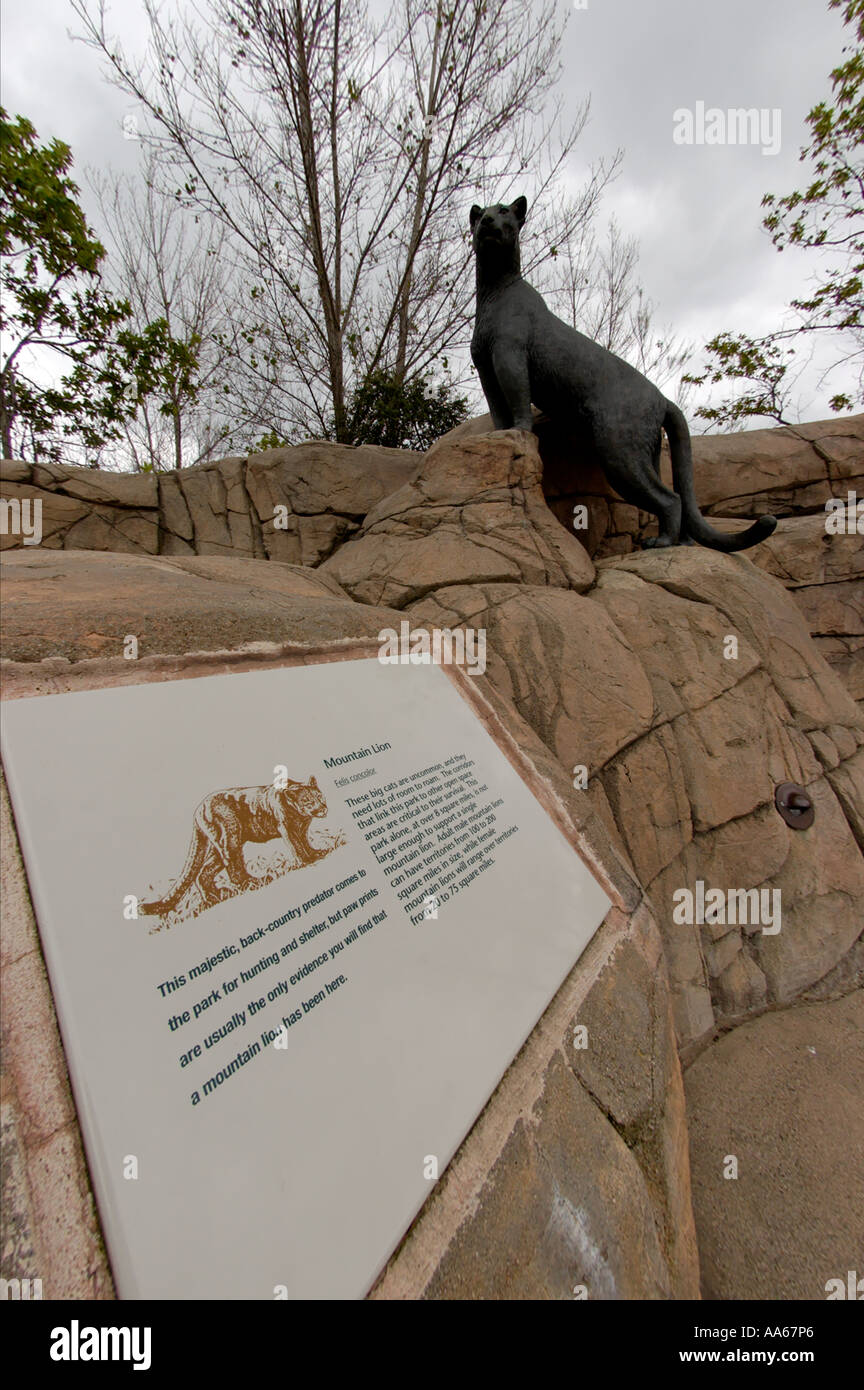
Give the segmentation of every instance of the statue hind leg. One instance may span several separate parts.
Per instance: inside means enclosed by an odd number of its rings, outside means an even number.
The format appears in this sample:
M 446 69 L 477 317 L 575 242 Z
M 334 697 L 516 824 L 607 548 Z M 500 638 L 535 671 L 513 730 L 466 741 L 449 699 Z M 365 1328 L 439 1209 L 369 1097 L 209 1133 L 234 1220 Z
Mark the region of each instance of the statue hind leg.
M 652 451 L 652 467 L 658 481 L 662 484 L 661 462 L 662 452 L 662 432 L 658 432 L 656 443 Z M 689 533 L 687 526 L 687 520 L 682 506 L 681 520 L 678 544 L 692 546 L 698 544 Z
M 644 543 L 646 548 L 672 546 L 682 541 L 683 510 L 681 500 L 676 493 L 661 481 L 659 470 L 661 439 L 659 431 L 655 441 L 634 447 L 633 440 L 620 441 L 613 439 L 595 441 L 596 456 L 610 485 L 630 504 L 653 513 L 658 519 L 659 530 L 657 537 L 648 537 Z M 622 457 L 627 460 L 625 465 L 618 462 Z

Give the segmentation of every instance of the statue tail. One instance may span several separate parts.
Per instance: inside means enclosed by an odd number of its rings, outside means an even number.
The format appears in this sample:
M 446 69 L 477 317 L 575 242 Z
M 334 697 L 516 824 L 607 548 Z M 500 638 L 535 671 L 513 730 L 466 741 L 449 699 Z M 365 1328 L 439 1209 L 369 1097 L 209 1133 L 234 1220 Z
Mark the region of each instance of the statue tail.
M 701 515 L 695 495 L 690 435 L 686 420 L 680 409 L 672 401 L 668 401 L 663 423 L 670 445 L 674 487 L 681 499 L 683 511 L 682 531 L 704 546 L 725 552 L 742 551 L 766 539 L 776 529 L 777 519 L 771 515 L 764 515 L 742 533 L 724 533 L 714 529 Z

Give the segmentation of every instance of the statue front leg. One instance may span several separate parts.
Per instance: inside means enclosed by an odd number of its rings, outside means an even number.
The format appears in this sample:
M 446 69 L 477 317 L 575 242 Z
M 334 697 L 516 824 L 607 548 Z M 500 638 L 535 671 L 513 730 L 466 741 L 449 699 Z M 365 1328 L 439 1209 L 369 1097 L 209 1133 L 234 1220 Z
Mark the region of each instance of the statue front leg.
M 511 427 L 533 432 L 533 417 L 531 409 L 530 389 L 527 356 L 519 347 L 505 342 L 500 342 L 493 349 L 492 358 L 495 377 L 512 419 Z
M 491 364 L 475 362 L 481 384 L 489 409 L 495 431 L 513 428 L 513 417 L 503 393 L 500 389 L 493 370 Z

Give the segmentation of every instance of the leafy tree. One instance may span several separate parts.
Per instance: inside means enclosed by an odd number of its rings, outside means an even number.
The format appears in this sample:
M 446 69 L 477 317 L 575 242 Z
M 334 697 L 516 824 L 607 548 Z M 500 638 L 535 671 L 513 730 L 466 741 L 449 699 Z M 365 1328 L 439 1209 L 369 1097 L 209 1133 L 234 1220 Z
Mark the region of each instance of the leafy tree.
M 445 382 L 434 383 L 430 375 L 418 374 L 407 380 L 395 370 L 376 369 L 352 393 L 348 401 L 347 424 L 348 441 L 354 445 L 371 444 L 426 452 L 437 439 L 468 417 L 470 405 L 466 397 L 454 396 L 452 384 Z M 250 451 L 257 452 L 292 445 L 291 441 L 274 428 L 259 438 Z M 331 421 L 326 437 L 334 438 L 335 422 Z M 442 365 L 447 368 L 446 358 Z
M 809 295 L 792 300 L 793 323 L 761 338 L 725 332 L 717 335 L 705 346 L 711 360 L 703 373 L 684 378 L 697 385 L 737 379 L 751 384 L 745 395 L 697 410 L 698 415 L 722 425 L 732 425 L 749 416 L 767 416 L 785 424 L 795 349 L 786 345 L 827 334 L 845 344 L 830 371 L 841 365 L 860 364 L 857 395 L 837 391 L 830 400 L 832 411 L 847 410 L 864 401 L 864 108 L 864 0 L 829 0 L 829 8 L 842 9 L 844 23 L 853 27 L 856 42 L 843 48 L 844 61 L 830 73 L 835 103 L 820 102 L 807 115 L 811 138 L 799 158 L 813 162 L 812 177 L 806 188 L 780 197 L 766 193 L 761 204 L 769 210 L 762 222 L 779 251 L 790 245 L 829 253 Z
M 283 437 L 275 430 L 270 430 L 264 434 L 255 442 L 249 447 L 249 453 L 258 453 L 284 447 L 291 447 L 291 441 Z
M 21 115 L 12 120 L 0 109 L 0 278 L 4 346 L 0 361 L 0 435 L 6 457 L 29 450 L 34 458 L 57 460 L 75 443 L 92 452 L 120 435 L 123 422 L 135 413 L 144 397 L 163 388 L 166 379 L 180 379 L 185 392 L 194 393 L 195 342 L 174 342 L 163 319 L 147 324 L 137 332 L 129 326 L 130 304 L 105 292 L 99 277 L 105 248 L 95 239 L 76 200 L 78 188 L 67 175 L 73 161 L 69 146 L 57 139 L 40 147 L 34 126 Z
M 425 451 L 442 435 L 467 418 L 469 406 L 467 398 L 454 396 L 448 383 L 441 382 L 436 386 L 428 375 L 418 374 L 406 379 L 396 371 L 375 369 L 351 395 L 347 415 L 347 436 L 355 444 L 365 443 Z

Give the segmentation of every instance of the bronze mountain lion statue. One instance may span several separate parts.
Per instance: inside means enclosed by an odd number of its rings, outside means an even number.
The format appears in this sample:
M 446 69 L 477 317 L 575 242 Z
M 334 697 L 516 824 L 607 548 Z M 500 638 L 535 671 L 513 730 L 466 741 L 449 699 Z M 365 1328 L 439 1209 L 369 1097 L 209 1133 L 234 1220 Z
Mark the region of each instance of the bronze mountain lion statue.
M 657 516 L 660 534 L 645 541 L 646 546 L 667 546 L 692 541 L 722 551 L 741 551 L 765 539 L 777 527 L 775 517 L 764 515 L 742 533 L 730 534 L 714 530 L 701 515 L 695 498 L 689 429 L 682 412 L 637 370 L 554 315 L 537 292 L 521 276 L 519 235 L 527 210 L 527 200 L 520 196 L 510 205 L 471 208 L 470 218 L 476 262 L 476 318 L 471 350 L 495 428 L 533 431 L 532 403 L 566 428 L 577 453 L 600 464 L 609 483 L 626 501 Z M 665 486 L 660 477 L 661 429 L 666 431 L 670 446 L 674 491 Z

